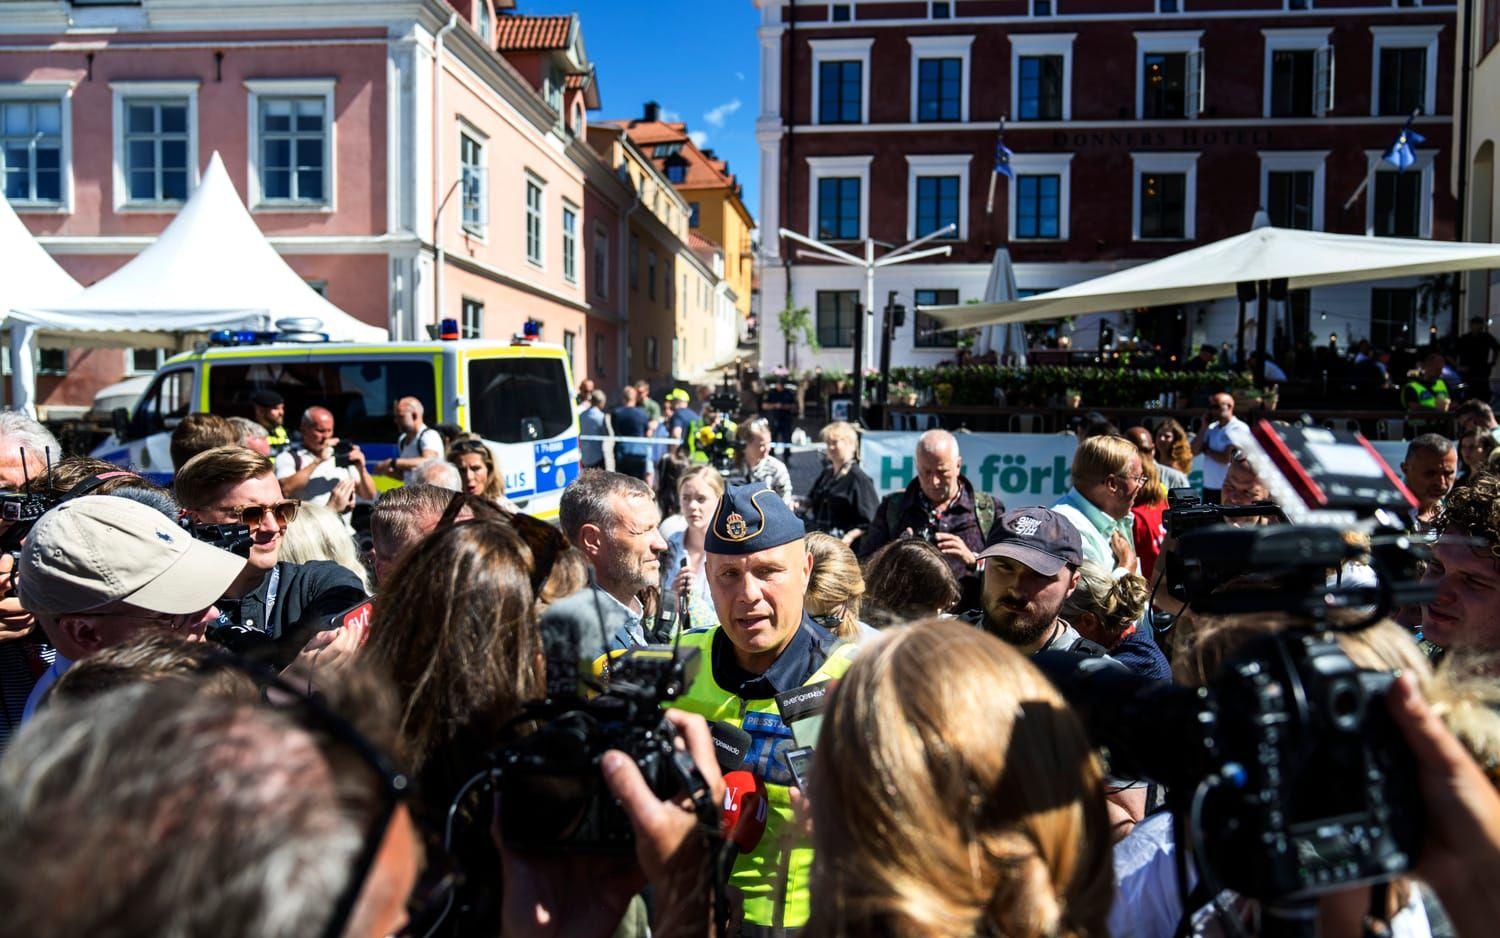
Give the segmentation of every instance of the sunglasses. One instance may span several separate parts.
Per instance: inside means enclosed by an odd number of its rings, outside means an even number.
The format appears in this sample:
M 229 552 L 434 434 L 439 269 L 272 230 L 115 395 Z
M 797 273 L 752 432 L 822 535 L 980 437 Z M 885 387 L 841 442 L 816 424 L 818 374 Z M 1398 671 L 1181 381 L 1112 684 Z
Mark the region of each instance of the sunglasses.
M 566 536 L 554 525 L 521 512 L 513 513 L 505 511 L 486 499 L 466 493 L 459 493 L 453 497 L 439 521 L 437 529 L 441 530 L 459 523 L 458 517 L 466 507 L 470 510 L 476 521 L 493 521 L 506 524 L 518 535 L 532 553 L 533 564 L 530 576 L 533 593 L 539 592 L 548 579 L 556 560 L 570 546 Z
M 301 500 L 291 499 L 268 505 L 252 505 L 227 508 L 209 509 L 231 513 L 234 517 L 234 523 L 243 524 L 252 528 L 258 527 L 265 518 L 268 511 L 273 513 L 279 525 L 287 525 L 293 522 L 297 516 Z

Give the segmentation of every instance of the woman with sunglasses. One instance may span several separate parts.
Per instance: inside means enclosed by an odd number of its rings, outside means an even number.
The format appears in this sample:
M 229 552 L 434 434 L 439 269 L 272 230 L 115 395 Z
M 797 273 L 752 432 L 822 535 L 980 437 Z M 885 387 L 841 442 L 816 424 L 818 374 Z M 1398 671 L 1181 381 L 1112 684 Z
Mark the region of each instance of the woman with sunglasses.
M 468 436 L 454 442 L 447 452 L 447 460 L 458 469 L 465 493 L 486 499 L 513 512 L 517 508 L 505 495 L 503 476 L 497 469 L 493 453 L 480 438 Z

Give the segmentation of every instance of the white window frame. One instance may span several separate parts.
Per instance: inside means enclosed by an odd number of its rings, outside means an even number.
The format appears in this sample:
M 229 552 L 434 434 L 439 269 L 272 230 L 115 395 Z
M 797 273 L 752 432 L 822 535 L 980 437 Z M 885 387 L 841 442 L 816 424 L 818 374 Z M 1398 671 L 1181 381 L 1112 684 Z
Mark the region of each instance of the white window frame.
M 610 269 L 609 234 L 604 225 L 597 223 L 594 228 L 593 249 L 590 264 L 596 280 L 593 290 L 594 295 L 607 298 L 609 294 L 609 273 Z
M 561 268 L 565 282 L 576 285 L 579 280 L 579 264 L 580 256 L 578 235 L 581 221 L 581 211 L 579 207 L 565 198 L 562 202 L 560 218 L 561 250 Z M 570 213 L 574 219 L 571 234 L 567 225 L 567 217 Z M 571 254 L 572 276 L 567 273 Z
M 1267 29 L 1261 29 L 1264 40 L 1263 69 L 1263 117 L 1272 118 L 1273 57 L 1276 51 L 1317 51 L 1326 48 L 1330 50 L 1329 79 L 1326 106 L 1316 100 L 1316 75 L 1314 89 L 1314 117 L 1321 117 L 1332 107 L 1334 74 L 1332 58 L 1331 26 L 1327 27 Z M 1295 120 L 1308 118 L 1276 118 L 1280 120 Z M 1318 64 L 1315 59 L 1315 73 Z
M 870 171 L 873 155 L 868 156 L 808 157 L 806 161 L 809 169 L 809 235 L 817 240 L 820 229 L 818 187 L 819 180 L 823 178 L 840 178 L 857 177 L 861 181 L 859 240 L 868 239 L 869 221 L 869 205 Z
M 1426 48 L 1425 61 L 1424 94 L 1422 106 L 1423 116 L 1433 116 L 1436 111 L 1438 36 L 1444 24 L 1418 24 L 1394 26 L 1369 26 L 1372 36 L 1370 98 L 1370 112 L 1372 116 L 1379 116 L 1381 54 L 1383 49 Z
M 1417 161 L 1403 172 L 1420 172 L 1422 176 L 1420 186 L 1423 195 L 1419 215 L 1418 238 L 1432 239 L 1434 193 L 1435 185 L 1434 157 L 1437 151 L 1433 149 L 1413 149 Z M 1397 172 L 1395 167 L 1383 161 L 1385 150 L 1365 150 L 1367 161 L 1365 235 L 1374 236 L 1374 220 L 1376 173 L 1383 171 Z
M 1313 172 L 1312 231 L 1325 231 L 1326 163 L 1330 150 L 1314 151 L 1260 151 L 1259 190 L 1259 204 L 1263 207 L 1268 206 L 1269 192 L 1269 174 L 1273 172 Z
M 471 224 L 464 219 L 462 183 L 458 194 L 460 198 L 460 223 L 463 230 L 480 241 L 486 241 L 490 214 L 489 207 L 489 182 L 487 172 L 487 160 L 489 143 L 488 136 L 480 131 L 467 121 L 459 120 L 457 125 L 460 137 L 458 148 L 460 180 L 466 167 L 463 161 L 463 137 L 468 137 L 478 145 L 479 155 L 480 217 L 477 224 Z
M 1135 152 L 1131 154 L 1132 166 L 1131 186 L 1132 190 L 1132 240 L 1140 242 L 1158 242 L 1173 243 L 1196 240 L 1196 207 L 1197 165 L 1201 152 Z M 1184 233 L 1182 238 L 1142 238 L 1141 233 L 1141 210 L 1140 177 L 1145 172 L 1185 174 L 1184 213 Z
M 1031 243 L 1056 243 L 1069 241 L 1070 235 L 1070 166 L 1074 153 L 1015 154 L 1011 159 L 1013 174 L 1009 179 L 1008 235 L 1010 240 Z M 1053 175 L 1059 175 L 1059 236 L 1055 238 L 1023 238 L 1018 233 L 1018 178 L 1023 175 Z
M 77 83 L 67 81 L 41 81 L 37 82 L 0 82 L 0 102 L 35 101 L 57 99 L 60 105 L 61 138 L 60 163 L 60 198 L 59 202 L 17 201 L 10 204 L 20 213 L 70 215 L 74 210 L 74 185 L 72 163 L 72 132 L 71 109 L 72 95 Z
M 469 296 L 462 296 L 460 304 L 459 331 L 459 339 L 478 339 L 483 337 L 485 317 L 485 302 Z M 473 335 L 469 334 L 470 326 L 468 314 L 471 308 L 476 309 L 478 313 L 478 321 L 472 326 Z
M 910 102 L 911 123 L 921 123 L 919 109 L 920 61 L 924 59 L 945 59 L 958 58 L 961 64 L 960 87 L 960 122 L 965 123 L 969 122 L 971 93 L 971 56 L 972 44 L 975 37 L 971 35 L 909 36 L 911 73 Z M 944 121 L 931 121 L 925 123 L 944 123 Z
M 248 171 L 247 200 L 252 212 L 279 213 L 333 213 L 337 206 L 336 136 L 337 126 L 334 95 L 336 79 L 331 78 L 311 79 L 254 79 L 243 82 L 248 94 Z M 324 97 L 326 129 L 324 136 L 325 196 L 323 202 L 266 202 L 262 194 L 260 178 L 260 135 L 259 106 L 261 97 L 319 97 Z
M 526 263 L 539 269 L 545 269 L 545 248 L 547 231 L 545 222 L 546 184 L 542 178 L 529 170 L 523 171 L 523 240 L 522 245 Z M 532 211 L 527 198 L 530 185 L 534 185 L 540 190 L 540 203 L 535 214 L 538 228 L 537 246 L 538 256 L 533 258 L 526 243 L 526 228 L 532 216 Z
M 1144 57 L 1151 53 L 1185 53 L 1188 57 L 1185 69 L 1187 80 L 1185 111 L 1186 119 L 1197 119 L 1200 113 L 1192 91 L 1196 80 L 1198 102 L 1205 101 L 1206 68 L 1201 79 L 1194 79 L 1193 55 L 1202 56 L 1201 40 L 1204 30 L 1183 31 L 1138 31 L 1133 33 L 1136 43 L 1136 51 L 1134 68 L 1135 98 L 1135 116 L 1137 120 L 1144 120 Z
M 149 348 L 128 348 L 123 350 L 123 371 L 126 376 L 153 375 L 167 359 L 167 353 L 165 349 Z M 139 351 L 146 351 L 155 353 L 156 364 L 148 369 L 138 369 L 135 364 L 135 353 Z
M 967 239 L 969 231 L 969 214 L 970 166 L 973 156 L 969 154 L 951 155 L 907 155 L 908 172 L 907 193 L 908 210 L 906 227 L 908 240 L 914 240 L 917 211 L 917 180 L 922 177 L 959 176 L 958 208 L 958 231 L 949 238 L 935 239 L 941 241 Z M 862 190 L 862 213 L 865 194 Z
M 1059 55 L 1063 58 L 1062 121 L 1071 121 L 1073 46 L 1077 33 L 1060 34 L 1013 34 L 1009 37 L 1011 46 L 1010 73 L 1011 82 L 1010 119 L 1017 124 L 1028 124 L 1041 122 L 1019 119 L 1019 59 L 1025 57 Z
M 808 41 L 812 53 L 811 124 L 820 125 L 820 82 L 821 64 L 826 61 L 861 61 L 861 124 L 869 124 L 871 54 L 874 38 L 816 39 Z
M 195 79 L 178 81 L 124 81 L 110 82 L 112 97 L 112 161 L 113 209 L 117 212 L 159 212 L 164 208 L 174 209 L 184 204 L 185 200 L 129 200 L 125 169 L 126 104 L 133 99 L 152 99 L 185 98 L 187 102 L 188 168 L 188 197 L 196 190 L 201 178 L 198 150 L 199 123 L 198 96 L 201 83 Z

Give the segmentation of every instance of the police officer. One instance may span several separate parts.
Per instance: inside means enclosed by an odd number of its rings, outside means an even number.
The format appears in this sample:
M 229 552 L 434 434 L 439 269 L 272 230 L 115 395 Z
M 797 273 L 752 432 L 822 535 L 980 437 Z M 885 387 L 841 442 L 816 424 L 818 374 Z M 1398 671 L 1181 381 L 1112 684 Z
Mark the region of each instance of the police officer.
M 791 841 L 792 812 L 788 790 L 796 782 L 784 755 L 798 746 L 775 698 L 841 678 L 852 661 L 854 646 L 843 644 L 812 620 L 802 605 L 813 561 L 804 544 L 805 526 L 770 488 L 760 483 L 730 487 L 721 498 L 705 540 L 707 574 L 720 626 L 683 633 L 682 645 L 698 648 L 701 665 L 693 683 L 673 706 L 742 727 L 752 737 L 744 767 L 765 783 L 770 808 L 765 831 L 755 849 L 738 857 L 729 880 L 744 902 L 739 934 L 751 938 L 789 934 L 806 923 L 809 913 L 809 874 L 813 852 L 805 841 Z
M 736 423 L 718 411 L 710 401 L 702 404 L 702 416 L 689 424 L 687 432 L 687 442 L 689 458 L 693 463 L 702 464 L 713 462 L 716 456 L 722 457 L 720 461 L 726 464 L 734 459 L 733 441 L 737 431 Z M 722 441 L 717 444 L 720 451 L 715 452 L 716 441 Z
M 285 401 L 281 394 L 273 390 L 263 389 L 252 393 L 250 398 L 254 411 L 254 420 L 265 428 L 272 458 L 278 456 L 290 446 L 289 435 L 284 425 L 285 411 Z

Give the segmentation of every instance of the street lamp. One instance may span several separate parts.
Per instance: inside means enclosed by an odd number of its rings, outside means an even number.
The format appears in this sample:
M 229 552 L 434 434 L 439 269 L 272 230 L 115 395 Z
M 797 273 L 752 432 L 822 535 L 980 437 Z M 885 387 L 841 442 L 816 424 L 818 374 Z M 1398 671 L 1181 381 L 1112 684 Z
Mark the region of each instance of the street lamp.
M 864 249 L 862 258 L 821 241 L 815 240 L 785 228 L 778 229 L 780 236 L 811 248 L 820 253 L 814 254 L 799 250 L 798 256 L 812 257 L 848 266 L 862 268 L 865 273 L 865 302 L 855 321 L 853 354 L 855 410 L 855 421 L 863 425 L 864 362 L 872 355 L 872 351 L 866 347 L 872 332 L 865 327 L 865 317 L 872 313 L 875 294 L 874 277 L 875 269 L 930 257 L 952 255 L 952 246 L 914 250 L 929 241 L 954 234 L 957 229 L 956 224 L 951 223 L 924 236 L 895 249 L 878 259 L 874 255 L 876 241 L 867 238 L 863 241 Z

